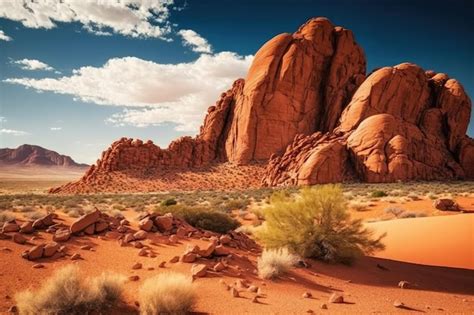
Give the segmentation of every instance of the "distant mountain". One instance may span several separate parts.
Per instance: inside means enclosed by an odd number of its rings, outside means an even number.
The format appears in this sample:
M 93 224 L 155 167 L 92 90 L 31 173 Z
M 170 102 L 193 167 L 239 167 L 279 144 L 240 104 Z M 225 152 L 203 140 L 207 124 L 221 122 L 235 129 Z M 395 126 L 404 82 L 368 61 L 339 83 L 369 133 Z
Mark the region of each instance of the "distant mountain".
M 15 149 L 4 148 L 0 150 L 0 166 L 34 166 L 57 167 L 63 167 L 67 168 L 71 167 L 84 168 L 90 165 L 77 163 L 70 157 L 65 155 L 62 155 L 54 151 L 49 150 L 39 146 L 34 145 L 24 144 Z

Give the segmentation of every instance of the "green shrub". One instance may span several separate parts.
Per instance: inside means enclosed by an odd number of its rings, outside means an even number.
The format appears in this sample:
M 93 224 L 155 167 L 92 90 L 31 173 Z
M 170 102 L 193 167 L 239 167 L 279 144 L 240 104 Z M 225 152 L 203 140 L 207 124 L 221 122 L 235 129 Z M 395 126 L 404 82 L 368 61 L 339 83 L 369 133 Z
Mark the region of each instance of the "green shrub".
M 176 205 L 177 203 L 177 201 L 173 198 L 169 198 L 164 200 L 159 204 L 162 206 L 169 206 Z
M 374 191 L 371 193 L 371 197 L 375 198 L 379 198 L 388 196 L 388 195 L 385 191 L 377 190 L 378 191 Z
M 298 197 L 290 198 L 280 193 L 274 194 L 271 199 L 269 207 L 265 212 L 266 223 L 256 232 L 258 238 L 264 243 L 267 248 L 277 248 L 286 247 L 291 251 L 303 257 L 311 257 L 329 262 L 351 263 L 353 259 L 361 255 L 370 253 L 376 250 L 385 248 L 380 240 L 384 235 L 372 240 L 372 232 L 364 228 L 361 220 L 351 220 L 346 208 L 345 200 L 339 185 L 325 185 L 316 187 L 303 189 Z
M 179 205 L 167 206 L 166 211 L 171 213 L 183 219 L 191 225 L 195 227 L 203 229 L 220 233 L 225 233 L 238 227 L 240 223 L 225 213 L 213 210 L 203 207 L 192 207 Z

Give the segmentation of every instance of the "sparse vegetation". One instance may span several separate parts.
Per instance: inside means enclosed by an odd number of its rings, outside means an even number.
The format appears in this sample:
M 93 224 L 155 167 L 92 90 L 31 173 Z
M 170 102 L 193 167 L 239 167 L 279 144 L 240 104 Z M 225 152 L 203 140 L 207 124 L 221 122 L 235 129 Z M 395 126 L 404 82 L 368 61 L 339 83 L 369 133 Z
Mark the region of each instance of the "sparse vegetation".
M 392 216 L 398 217 L 403 213 L 404 213 L 405 210 L 399 207 L 395 206 L 392 206 L 385 208 L 384 211 L 386 214 L 394 215 Z
M 234 219 L 225 213 L 214 210 L 204 207 L 192 207 L 177 205 L 172 206 L 168 206 L 166 209 L 167 212 L 170 212 L 177 216 L 182 218 L 190 224 L 195 227 L 220 233 L 225 233 L 236 228 L 240 225 L 239 222 Z
M 402 213 L 397 217 L 400 218 L 411 218 L 426 217 L 427 215 L 425 213 L 421 212 L 410 211 L 406 211 Z
M 8 222 L 14 219 L 15 219 L 15 217 L 13 213 L 8 211 L 0 211 L 0 224 L 3 223 Z
M 36 291 L 27 290 L 16 295 L 15 297 L 18 309 L 20 314 L 30 315 L 43 314 L 85 314 L 95 310 L 102 311 L 116 304 L 121 298 L 123 284 L 125 280 L 123 276 L 112 274 L 105 274 L 93 279 L 84 280 L 80 274 L 77 266 L 69 265 L 59 270 L 40 288 Z
M 293 267 L 296 263 L 298 259 L 295 255 L 289 252 L 287 248 L 280 248 L 276 249 L 265 249 L 262 253 L 261 257 L 259 257 L 257 263 L 259 276 L 264 279 L 273 279 L 285 273 Z
M 164 273 L 148 279 L 144 282 L 139 291 L 140 314 L 144 315 L 171 314 L 188 314 L 192 309 L 196 300 L 196 293 L 191 280 L 183 275 L 178 273 Z
M 353 200 L 355 201 L 351 201 L 349 205 L 350 207 L 351 208 L 357 211 L 364 211 L 368 209 L 369 205 L 369 204 L 365 202 L 359 201 Z
M 175 205 L 177 204 L 177 201 L 173 198 L 169 198 L 164 200 L 159 204 L 162 206 L 167 206 L 165 207 Z
M 316 187 L 303 189 L 298 198 L 289 198 L 279 193 L 272 196 L 269 208 L 265 213 L 266 222 L 258 232 L 257 237 L 264 243 L 267 248 L 276 248 L 287 247 L 292 252 L 304 257 L 312 257 L 329 262 L 349 263 L 362 254 L 369 253 L 384 247 L 380 240 L 383 236 L 373 239 L 371 231 L 363 227 L 361 220 L 351 220 L 347 211 L 342 189 L 339 185 L 325 185 Z
M 380 190 L 376 190 L 371 193 L 371 197 L 375 198 L 379 198 L 388 196 L 388 194 L 384 191 Z

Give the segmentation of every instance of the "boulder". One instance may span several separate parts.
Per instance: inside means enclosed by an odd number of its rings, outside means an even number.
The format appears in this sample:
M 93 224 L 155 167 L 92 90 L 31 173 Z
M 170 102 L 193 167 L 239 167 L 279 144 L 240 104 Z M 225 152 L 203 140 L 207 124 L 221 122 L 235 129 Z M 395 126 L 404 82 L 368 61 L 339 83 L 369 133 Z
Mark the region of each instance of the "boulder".
M 139 222 L 139 228 L 147 232 L 150 232 L 152 229 L 153 225 L 153 221 L 149 218 L 145 218 Z
M 82 231 L 95 223 L 99 220 L 101 216 L 101 212 L 99 210 L 95 210 L 95 211 L 89 213 L 79 218 L 75 221 L 72 224 L 70 228 L 71 233 L 77 233 Z
M 34 232 L 33 223 L 34 222 L 29 221 L 22 223 L 20 226 L 20 232 L 25 234 L 29 234 Z
M 207 274 L 207 266 L 203 264 L 193 264 L 192 268 L 191 269 L 191 273 L 193 277 L 205 277 Z
M 135 240 L 143 240 L 147 238 L 147 232 L 146 232 L 142 230 L 140 230 L 133 234 L 134 241 Z
M 154 220 L 155 223 L 157 227 L 160 232 L 165 232 L 170 231 L 173 225 L 173 215 L 170 213 L 168 213 L 162 216 L 157 216 Z
M 44 246 L 43 257 L 50 257 L 54 255 L 59 249 L 59 244 L 55 242 L 50 242 L 52 243 L 49 243 Z
M 70 230 L 66 229 L 58 229 L 53 236 L 53 241 L 58 242 L 63 242 L 68 241 L 71 236 L 71 234 Z
M 230 254 L 230 252 L 228 248 L 227 248 L 222 245 L 217 245 L 214 250 L 213 254 L 216 256 L 226 256 Z
M 197 255 L 193 253 L 186 253 L 181 256 L 181 261 L 185 263 L 193 263 L 197 259 Z
M 21 244 L 25 244 L 27 241 L 27 240 L 23 235 L 19 233 L 15 233 L 12 238 L 15 243 Z
M 3 233 L 16 232 L 18 232 L 20 230 L 20 226 L 14 221 L 12 222 L 7 222 L 3 225 L 2 230 Z
M 83 231 L 86 235 L 93 235 L 95 232 L 95 225 L 94 223 L 86 227 Z
M 213 254 L 216 247 L 216 242 L 209 242 L 206 246 L 199 250 L 199 255 L 202 257 L 209 257 Z
M 29 260 L 35 260 L 41 258 L 43 255 L 45 244 L 40 244 L 35 246 L 34 246 L 25 252 L 23 256 Z
M 219 240 L 220 244 L 224 245 L 229 244 L 232 240 L 232 239 L 229 235 L 225 234 L 225 235 L 220 236 Z
M 444 211 L 459 211 L 459 207 L 457 204 L 457 203 L 450 199 L 444 198 L 442 199 L 438 199 L 433 202 L 433 205 L 436 209 Z
M 329 303 L 336 303 L 336 304 L 340 303 L 344 303 L 344 298 L 341 294 L 335 293 L 333 293 L 329 298 Z
M 104 220 L 99 220 L 99 221 L 95 223 L 95 231 L 96 233 L 100 233 L 108 229 L 109 228 L 109 224 Z

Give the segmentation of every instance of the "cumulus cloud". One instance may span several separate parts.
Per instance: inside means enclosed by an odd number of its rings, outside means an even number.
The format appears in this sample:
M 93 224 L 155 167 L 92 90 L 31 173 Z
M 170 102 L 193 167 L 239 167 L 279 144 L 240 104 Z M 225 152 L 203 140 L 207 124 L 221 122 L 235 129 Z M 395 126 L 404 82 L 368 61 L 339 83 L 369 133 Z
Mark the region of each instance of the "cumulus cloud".
M 177 33 L 183 38 L 183 44 L 190 47 L 192 51 L 202 53 L 212 53 L 212 48 L 208 41 L 193 30 L 188 29 L 186 30 L 181 30 Z
M 19 65 L 21 69 L 26 70 L 41 70 L 52 71 L 55 69 L 47 64 L 35 59 L 22 59 L 20 60 L 12 61 L 13 64 Z
M 50 91 L 55 93 L 72 95 L 75 99 L 98 104 L 125 107 L 122 111 L 110 117 L 107 121 L 117 125 L 131 125 L 141 127 L 160 124 L 167 122 L 174 123 L 178 131 L 196 132 L 202 120 L 208 106 L 212 105 L 223 91 L 227 90 L 235 79 L 245 76 L 253 56 L 241 56 L 232 52 L 222 52 L 213 55 L 203 54 L 196 60 L 192 62 L 175 64 L 162 64 L 133 57 L 115 58 L 111 59 L 101 67 L 95 67 L 87 66 L 74 70 L 72 75 L 55 78 L 34 79 L 30 78 L 10 78 L 3 81 L 12 84 L 18 84 L 41 91 Z
M 3 30 L 0 30 L 0 40 L 7 41 L 11 41 L 12 39 L 11 37 L 6 35 Z
M 29 133 L 24 131 L 19 130 L 7 129 L 4 128 L 0 129 L 0 135 L 5 135 L 20 136 L 29 135 Z
M 53 131 L 61 131 L 62 129 L 62 127 L 50 127 L 50 130 Z
M 169 14 L 169 8 L 173 6 L 173 0 L 103 0 L 99 1 L 95 0 L 40 0 L 32 1 L 10 0 L 1 0 L 0 5 L 0 17 L 21 22 L 25 27 L 51 29 L 56 27 L 58 22 L 65 23 L 78 22 L 88 31 L 100 35 L 105 35 L 111 32 L 133 37 L 142 37 L 165 38 L 170 31 Z

